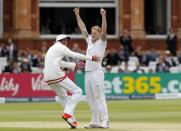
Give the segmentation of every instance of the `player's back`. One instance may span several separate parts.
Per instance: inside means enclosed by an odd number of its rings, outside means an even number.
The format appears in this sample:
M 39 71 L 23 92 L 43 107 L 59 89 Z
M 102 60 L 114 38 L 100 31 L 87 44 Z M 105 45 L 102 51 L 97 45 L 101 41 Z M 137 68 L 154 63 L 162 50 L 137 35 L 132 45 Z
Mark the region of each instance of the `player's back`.
M 44 74 L 45 80 L 48 79 L 46 80 L 52 79 L 56 79 L 56 78 L 64 75 L 64 71 L 63 73 L 60 69 L 60 62 L 61 60 L 64 56 L 64 51 L 66 47 L 59 42 L 57 42 L 49 48 L 47 52 L 45 57 L 44 70 Z

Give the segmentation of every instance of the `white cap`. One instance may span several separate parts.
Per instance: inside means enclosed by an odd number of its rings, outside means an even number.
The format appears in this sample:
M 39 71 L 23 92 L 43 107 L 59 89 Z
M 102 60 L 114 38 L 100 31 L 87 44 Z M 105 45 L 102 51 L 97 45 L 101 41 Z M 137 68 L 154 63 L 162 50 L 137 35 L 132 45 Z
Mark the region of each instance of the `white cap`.
M 69 39 L 71 38 L 66 35 L 65 35 L 61 34 L 63 35 L 59 35 L 56 37 L 56 41 L 63 40 L 61 39 L 66 39 L 71 40 Z

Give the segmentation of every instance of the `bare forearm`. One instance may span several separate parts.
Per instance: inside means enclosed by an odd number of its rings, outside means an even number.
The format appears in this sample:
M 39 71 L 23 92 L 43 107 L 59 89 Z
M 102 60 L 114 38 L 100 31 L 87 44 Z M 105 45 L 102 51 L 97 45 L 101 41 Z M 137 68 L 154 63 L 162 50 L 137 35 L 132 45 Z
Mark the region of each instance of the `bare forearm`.
M 76 15 L 77 22 L 79 27 L 81 31 L 85 29 L 86 29 L 86 27 L 80 16 L 81 15 Z
M 102 25 L 101 29 L 102 27 L 101 38 L 103 41 L 107 40 L 107 25 L 106 14 L 106 10 L 102 8 L 100 9 L 100 13 L 102 17 Z
M 107 24 L 106 15 L 102 15 L 102 29 L 101 38 L 103 41 L 107 40 Z
M 84 38 L 86 39 L 88 37 L 88 33 L 85 25 L 80 16 L 79 12 L 79 8 L 78 7 L 74 9 L 75 15 L 77 20 L 78 26 L 82 33 Z
M 85 25 L 80 16 L 81 15 L 76 15 L 77 22 L 80 30 L 81 30 L 82 33 L 85 38 L 88 37 L 88 33 Z
M 105 34 L 107 33 L 107 24 L 106 15 L 102 15 L 102 33 Z

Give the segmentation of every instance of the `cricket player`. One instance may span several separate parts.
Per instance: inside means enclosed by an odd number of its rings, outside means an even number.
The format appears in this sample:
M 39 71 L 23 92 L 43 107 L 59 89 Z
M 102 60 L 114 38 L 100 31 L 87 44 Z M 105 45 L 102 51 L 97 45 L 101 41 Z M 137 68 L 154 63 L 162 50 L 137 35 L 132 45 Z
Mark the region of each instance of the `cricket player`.
M 77 127 L 77 123 L 74 117 L 74 110 L 82 94 L 82 90 L 71 80 L 68 78 L 62 68 L 69 68 L 74 70 L 76 68 L 82 68 L 82 64 L 80 63 L 74 63 L 63 61 L 62 59 L 67 56 L 70 57 L 77 59 L 95 61 L 95 62 L 99 60 L 100 59 L 96 55 L 92 56 L 87 56 L 72 51 L 68 48 L 67 47 L 67 41 L 71 38 L 65 35 L 58 35 L 56 38 L 56 42 L 49 48 L 45 57 L 44 77 L 44 78 L 46 82 L 56 93 L 59 98 L 60 101 L 64 108 L 64 113 L 62 117 L 71 127 L 71 128 L 75 128 Z M 67 95 L 67 92 L 69 92 L 73 95 L 69 96 Z
M 91 35 L 89 35 L 85 25 L 80 16 L 80 12 L 79 8 L 75 8 L 74 11 L 78 25 L 86 42 L 88 47 L 87 48 L 86 54 L 88 55 L 97 54 L 101 59 L 98 63 L 91 61 L 86 61 L 85 70 L 85 89 L 88 101 L 92 115 L 90 124 L 86 125 L 85 128 L 109 128 L 108 110 L 104 92 L 105 92 L 104 81 L 104 75 L 101 64 L 105 51 L 107 44 L 107 27 L 106 12 L 107 11 L 102 8 L 100 9 L 100 13 L 102 17 L 102 27 L 97 26 L 93 26 L 91 29 Z

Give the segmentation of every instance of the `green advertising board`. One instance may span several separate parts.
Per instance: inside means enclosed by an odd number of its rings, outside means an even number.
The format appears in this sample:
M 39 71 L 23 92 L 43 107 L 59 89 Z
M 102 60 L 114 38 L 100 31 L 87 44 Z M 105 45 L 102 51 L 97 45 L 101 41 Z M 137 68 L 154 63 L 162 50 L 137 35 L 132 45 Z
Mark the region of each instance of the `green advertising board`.
M 181 74 L 160 73 L 150 74 L 145 74 L 127 73 L 105 73 L 105 82 L 104 80 L 105 88 L 105 92 L 107 97 L 110 98 L 121 98 L 140 97 L 151 97 L 158 93 L 181 93 Z M 76 82 L 78 86 L 82 88 L 83 92 L 84 96 L 85 95 L 84 84 L 84 75 L 86 74 L 82 73 L 84 74 L 76 74 L 75 77 Z

